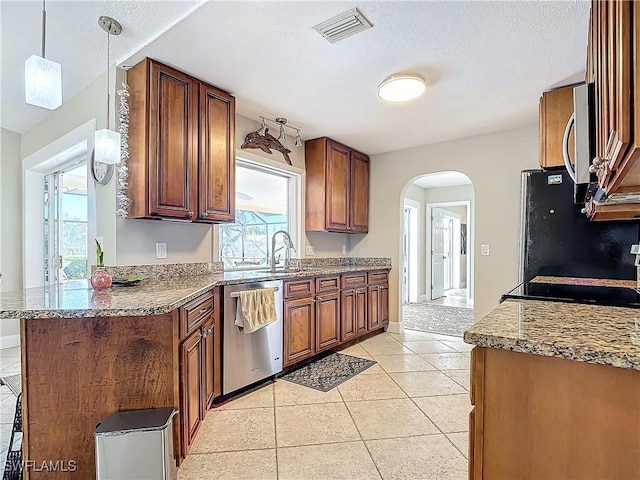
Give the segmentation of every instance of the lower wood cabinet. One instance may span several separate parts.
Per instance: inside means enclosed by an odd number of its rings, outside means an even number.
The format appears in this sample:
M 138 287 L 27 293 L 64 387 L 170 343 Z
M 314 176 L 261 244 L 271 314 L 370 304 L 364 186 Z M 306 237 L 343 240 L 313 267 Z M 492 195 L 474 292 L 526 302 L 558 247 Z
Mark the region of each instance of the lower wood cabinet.
M 372 331 L 388 325 L 389 321 L 388 270 L 379 270 L 370 272 L 357 272 L 334 276 L 317 277 L 314 282 L 307 280 L 290 280 L 284 282 L 284 365 L 287 366 L 311 357 L 317 353 L 330 349 Z
M 640 479 L 640 403 L 637 396 L 640 391 L 640 371 L 540 355 L 516 352 L 494 348 L 474 347 L 471 360 L 471 403 L 475 405 L 469 417 L 469 478 L 473 480 L 492 479 L 597 479 Z
M 340 291 L 336 291 L 328 294 L 318 295 L 315 300 L 316 306 L 316 353 L 333 347 L 337 345 L 341 342 L 341 337 L 340 332 L 341 326 Z
M 283 317 L 284 325 L 284 366 L 292 364 L 309 357 L 315 353 L 315 302 L 312 297 L 298 299 L 284 300 L 284 307 Z
M 188 336 L 181 343 L 179 348 L 180 392 L 180 408 L 181 430 L 180 434 L 181 454 L 182 458 L 186 457 L 201 423 L 204 419 L 213 399 L 221 394 L 221 359 L 220 298 L 218 287 L 212 296 L 208 293 L 190 303 L 180 311 L 181 317 L 187 316 L 193 317 L 194 312 L 202 315 L 197 322 L 190 325 Z M 181 318 L 181 325 L 187 322 Z

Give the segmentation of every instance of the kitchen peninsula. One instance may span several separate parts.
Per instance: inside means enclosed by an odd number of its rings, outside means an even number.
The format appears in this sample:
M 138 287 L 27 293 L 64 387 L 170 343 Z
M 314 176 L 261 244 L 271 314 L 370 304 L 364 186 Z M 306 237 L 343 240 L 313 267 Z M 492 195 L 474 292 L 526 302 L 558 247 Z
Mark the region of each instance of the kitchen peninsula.
M 184 457 L 211 400 L 219 392 L 221 354 L 221 286 L 281 278 L 284 282 L 302 279 L 351 278 L 355 273 L 376 279 L 374 286 L 379 295 L 382 274 L 386 278 L 390 265 L 389 259 L 341 259 L 337 263 L 319 261 L 318 265 L 291 272 L 215 272 L 208 263 L 181 267 L 179 277 L 165 272 L 132 287 L 112 288 L 106 291 L 93 291 L 86 282 L 70 283 L 57 288 L 35 288 L 0 294 L 0 319 L 21 318 L 21 348 L 24 434 L 23 441 L 24 458 L 38 465 L 48 461 L 75 462 L 76 471 L 27 471 L 24 476 L 29 479 L 52 478 L 86 479 L 95 477 L 94 430 L 97 424 L 115 411 L 149 408 L 172 407 L 180 411 L 174 420 L 175 450 L 178 461 Z M 197 364 L 193 371 L 187 345 L 192 338 L 202 342 L 197 359 L 207 359 L 207 365 Z M 202 381 L 202 388 L 196 385 L 196 394 L 191 390 L 193 374 Z M 382 322 L 367 332 L 382 330 L 386 323 Z M 163 272 L 164 265 L 152 267 L 158 272 Z
M 471 358 L 471 403 L 475 406 L 470 415 L 469 479 L 509 478 L 640 478 L 640 309 L 523 299 L 507 299 L 465 333 L 465 342 L 475 344 Z

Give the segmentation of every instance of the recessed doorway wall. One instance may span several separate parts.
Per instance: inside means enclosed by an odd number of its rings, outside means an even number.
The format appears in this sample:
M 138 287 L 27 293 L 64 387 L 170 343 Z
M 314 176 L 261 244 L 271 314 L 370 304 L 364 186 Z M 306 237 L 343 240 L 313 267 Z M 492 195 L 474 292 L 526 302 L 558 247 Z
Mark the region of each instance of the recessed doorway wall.
M 403 256 L 401 283 L 403 303 L 401 320 L 405 329 L 413 329 L 458 336 L 473 323 L 473 209 L 474 193 L 473 186 L 467 176 L 458 172 L 441 172 L 416 178 L 407 187 L 402 203 L 405 213 L 402 224 Z M 410 255 L 410 234 L 412 226 L 409 204 L 413 204 L 420 213 L 417 239 L 418 253 Z M 412 295 L 411 271 L 416 273 L 417 295 Z

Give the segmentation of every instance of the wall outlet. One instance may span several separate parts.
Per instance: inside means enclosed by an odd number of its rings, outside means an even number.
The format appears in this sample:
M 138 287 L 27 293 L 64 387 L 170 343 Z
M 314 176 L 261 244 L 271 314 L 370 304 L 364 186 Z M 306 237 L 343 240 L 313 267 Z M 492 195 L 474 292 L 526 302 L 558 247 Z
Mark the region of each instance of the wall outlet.
M 165 243 L 156 243 L 156 258 L 159 259 L 163 259 L 167 258 L 167 244 Z
M 481 247 L 481 255 L 484 256 L 489 256 L 490 254 L 490 246 L 487 244 L 482 244 Z
M 341 252 L 344 256 L 347 252 L 347 249 L 346 245 L 342 245 Z
M 305 254 L 308 255 L 314 255 L 315 253 L 313 245 L 307 245 L 305 248 Z

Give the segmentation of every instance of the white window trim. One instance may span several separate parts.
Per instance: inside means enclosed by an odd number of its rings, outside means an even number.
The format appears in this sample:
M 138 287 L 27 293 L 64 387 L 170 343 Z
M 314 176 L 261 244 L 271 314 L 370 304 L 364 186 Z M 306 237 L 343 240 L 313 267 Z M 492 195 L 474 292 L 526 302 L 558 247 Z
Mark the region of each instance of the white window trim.
M 84 124 L 30 155 L 22 160 L 23 184 L 23 288 L 35 287 L 44 285 L 44 206 L 43 202 L 44 194 L 44 175 L 72 164 L 87 160 L 88 239 L 95 238 L 97 229 L 96 198 L 95 185 L 91 178 L 89 157 L 94 148 L 94 139 L 96 120 L 92 119 Z M 50 161 L 59 154 L 84 142 L 86 148 L 72 159 L 66 158 Z M 36 222 L 32 219 L 42 219 Z
M 305 197 L 306 171 L 298 167 L 293 166 L 252 153 L 245 150 L 236 150 L 236 160 L 245 163 L 281 172 L 290 178 L 289 185 L 289 198 L 290 204 L 289 208 L 291 213 L 289 220 L 289 232 L 296 250 L 293 256 L 301 259 L 304 255 L 303 248 L 305 221 L 304 215 L 305 209 L 304 201 Z M 214 225 L 212 248 L 213 248 L 212 257 L 216 262 L 220 262 L 219 245 L 219 225 Z

